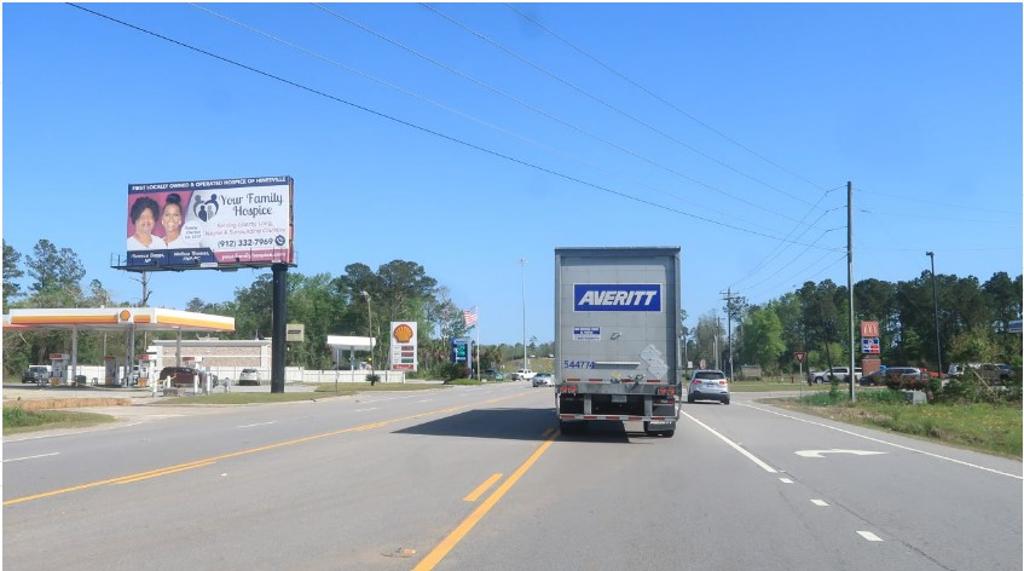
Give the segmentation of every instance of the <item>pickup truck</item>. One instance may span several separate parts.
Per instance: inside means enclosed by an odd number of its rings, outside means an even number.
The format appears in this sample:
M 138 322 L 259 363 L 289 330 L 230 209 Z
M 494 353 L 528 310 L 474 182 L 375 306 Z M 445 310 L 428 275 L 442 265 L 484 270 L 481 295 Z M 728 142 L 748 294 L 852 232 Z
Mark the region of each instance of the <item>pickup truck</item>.
M 538 374 L 530 369 L 519 369 L 513 374 L 513 378 L 517 380 L 531 380 Z
M 812 371 L 808 373 L 807 381 L 809 385 L 814 384 L 821 384 L 830 382 L 830 376 L 834 376 L 836 380 L 844 383 L 849 381 L 849 367 L 834 367 L 825 371 Z M 855 370 L 854 375 L 855 381 L 860 382 L 862 375 L 862 369 L 858 367 Z

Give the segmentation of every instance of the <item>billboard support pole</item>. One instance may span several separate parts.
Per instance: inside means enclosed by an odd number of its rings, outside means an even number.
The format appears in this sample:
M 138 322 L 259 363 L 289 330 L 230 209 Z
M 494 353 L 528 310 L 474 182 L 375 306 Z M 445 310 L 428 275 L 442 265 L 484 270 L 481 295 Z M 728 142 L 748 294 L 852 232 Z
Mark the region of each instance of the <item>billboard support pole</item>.
M 271 363 L 271 393 L 283 393 L 285 384 L 285 346 L 287 312 L 286 307 L 287 283 L 287 264 L 277 263 L 272 265 L 273 285 L 272 340 Z

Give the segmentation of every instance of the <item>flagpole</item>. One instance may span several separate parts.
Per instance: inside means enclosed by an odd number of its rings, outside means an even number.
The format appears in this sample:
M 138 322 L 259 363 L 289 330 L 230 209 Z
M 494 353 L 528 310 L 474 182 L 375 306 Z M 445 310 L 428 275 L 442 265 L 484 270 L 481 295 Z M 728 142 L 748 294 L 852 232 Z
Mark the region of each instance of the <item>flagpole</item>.
M 476 335 L 477 333 L 477 352 L 476 357 L 477 371 L 478 381 L 482 381 L 482 372 L 480 368 L 480 336 L 479 317 L 477 313 Z

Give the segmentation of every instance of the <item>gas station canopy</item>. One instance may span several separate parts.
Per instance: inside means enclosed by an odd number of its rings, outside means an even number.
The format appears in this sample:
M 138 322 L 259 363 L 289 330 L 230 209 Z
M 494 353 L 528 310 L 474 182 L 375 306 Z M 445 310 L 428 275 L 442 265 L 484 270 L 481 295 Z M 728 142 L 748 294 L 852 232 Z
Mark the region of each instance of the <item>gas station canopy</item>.
M 160 308 L 113 307 L 109 308 L 57 308 L 35 309 L 11 309 L 10 314 L 4 316 L 3 329 L 40 329 L 115 330 L 123 331 L 131 329 L 146 331 L 176 331 L 231 332 L 235 331 L 234 318 L 228 317 Z
M 233 332 L 235 328 L 234 318 L 200 313 L 158 308 L 113 307 L 109 308 L 73 308 L 11 309 L 10 314 L 3 316 L 3 331 L 41 329 L 71 330 L 71 345 L 70 368 L 72 384 L 77 377 L 78 351 L 78 332 L 83 331 L 115 331 L 128 333 L 125 362 L 130 365 L 124 367 L 124 381 L 126 385 L 136 358 L 133 350 L 136 331 L 173 331 L 177 333 L 176 366 L 181 365 L 180 350 L 181 333 L 185 331 L 204 332 Z M 66 354 L 63 359 L 58 359 L 62 372 Z

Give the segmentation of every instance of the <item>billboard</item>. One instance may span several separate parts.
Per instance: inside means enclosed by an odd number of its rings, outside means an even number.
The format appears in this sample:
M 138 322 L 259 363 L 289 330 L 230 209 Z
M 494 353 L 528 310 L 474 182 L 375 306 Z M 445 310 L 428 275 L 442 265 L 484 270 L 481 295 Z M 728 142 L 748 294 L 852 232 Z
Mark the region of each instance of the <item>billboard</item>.
M 204 180 L 129 185 L 127 208 L 127 266 L 146 270 L 208 268 L 239 266 L 267 266 L 277 263 L 293 264 L 293 218 L 292 214 L 293 180 L 286 176 Z
M 418 366 L 417 343 L 417 321 L 405 321 L 403 322 L 391 322 L 390 333 L 390 369 L 398 371 L 416 371 Z

